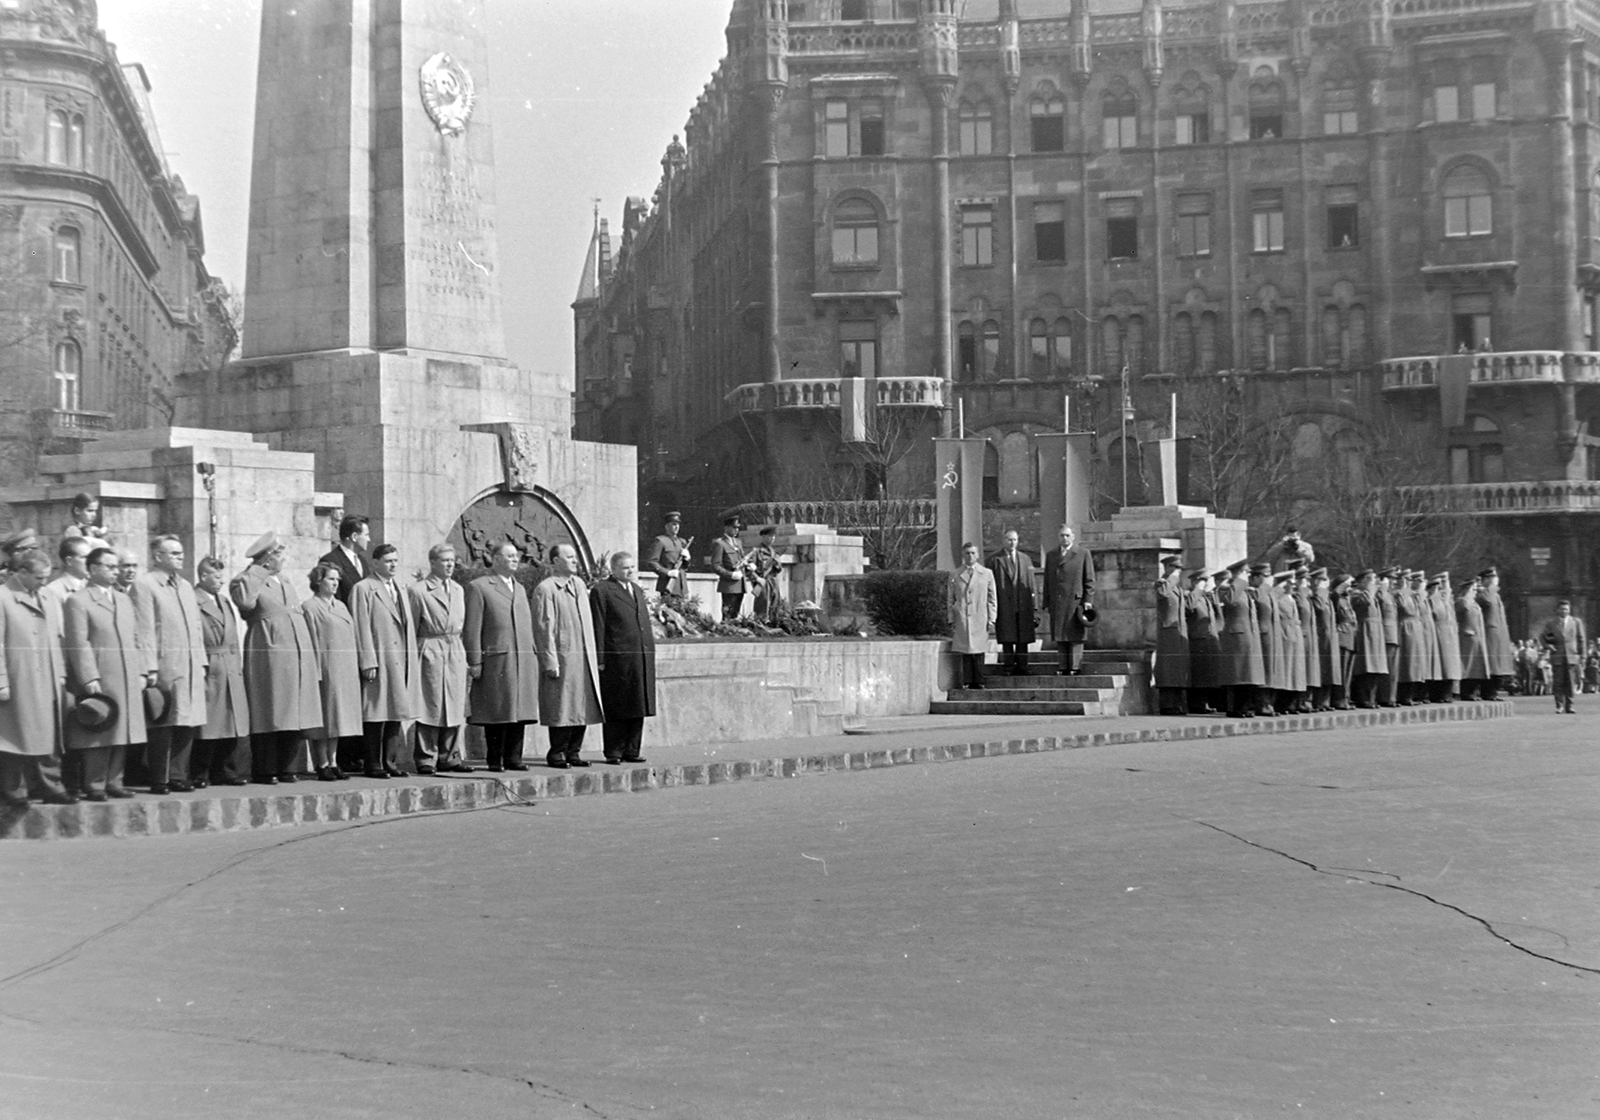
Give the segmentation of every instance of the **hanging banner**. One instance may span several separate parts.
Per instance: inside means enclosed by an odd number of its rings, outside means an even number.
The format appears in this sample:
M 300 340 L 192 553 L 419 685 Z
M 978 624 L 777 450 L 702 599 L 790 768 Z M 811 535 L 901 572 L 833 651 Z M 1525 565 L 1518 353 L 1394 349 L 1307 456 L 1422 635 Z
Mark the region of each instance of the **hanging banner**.
M 1039 461 L 1040 539 L 1050 547 L 1063 523 L 1079 528 L 1092 519 L 1092 433 L 1082 432 L 1073 434 L 1051 433 L 1034 436 Z
M 964 438 L 935 438 L 937 566 L 940 570 L 956 570 L 962 566 L 961 551 L 964 543 L 975 543 L 983 551 L 982 498 L 984 455 L 989 441 L 980 437 Z
M 1159 488 L 1151 492 L 1147 499 L 1150 505 L 1168 507 L 1185 504 L 1189 490 L 1190 455 L 1193 442 L 1192 436 L 1179 439 L 1162 439 L 1144 444 L 1146 477 L 1157 481 Z
M 876 388 L 876 379 L 853 377 L 840 378 L 839 387 L 839 398 L 841 418 L 841 439 L 847 443 L 859 443 L 868 441 L 869 431 L 868 418 Z

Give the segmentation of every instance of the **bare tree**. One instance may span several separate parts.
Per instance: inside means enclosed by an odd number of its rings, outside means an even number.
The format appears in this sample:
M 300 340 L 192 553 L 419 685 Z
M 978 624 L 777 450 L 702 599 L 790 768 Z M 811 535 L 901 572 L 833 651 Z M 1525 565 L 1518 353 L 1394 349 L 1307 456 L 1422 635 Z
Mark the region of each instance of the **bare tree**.
M 1243 376 L 1225 375 L 1185 378 L 1180 397 L 1180 430 L 1194 439 L 1190 449 L 1190 485 L 1197 493 L 1206 494 L 1219 517 L 1279 522 L 1293 502 L 1300 467 L 1295 460 L 1293 441 L 1294 423 L 1289 417 L 1268 412 Z

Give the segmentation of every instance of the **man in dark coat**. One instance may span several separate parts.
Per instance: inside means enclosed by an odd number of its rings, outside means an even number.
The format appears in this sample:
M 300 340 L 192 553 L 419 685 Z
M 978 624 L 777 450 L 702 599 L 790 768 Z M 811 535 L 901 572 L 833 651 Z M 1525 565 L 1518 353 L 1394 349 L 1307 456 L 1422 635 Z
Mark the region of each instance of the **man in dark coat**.
M 1313 625 L 1307 634 L 1315 633 L 1314 654 L 1318 683 L 1312 687 L 1312 709 L 1316 712 L 1328 711 L 1332 706 L 1335 696 L 1340 694 L 1341 684 L 1340 672 L 1341 662 L 1335 607 L 1330 591 L 1329 575 L 1326 568 L 1317 568 L 1310 573 L 1309 603 L 1311 608 Z M 1308 658 L 1308 685 L 1310 678 L 1311 664 Z
M 1358 574 L 1356 585 L 1350 596 L 1356 623 L 1353 665 L 1352 699 L 1357 707 L 1370 708 L 1378 706 L 1382 687 L 1388 674 L 1389 660 L 1377 574 L 1369 568 Z
M 1354 581 L 1354 576 L 1345 573 L 1332 587 L 1330 593 L 1333 608 L 1337 647 L 1335 651 L 1337 672 L 1332 696 L 1332 706 L 1337 710 L 1347 710 L 1352 706 L 1351 699 L 1357 628 L 1356 615 L 1350 596 Z
M 376 577 L 378 572 L 367 552 L 370 546 L 371 536 L 368 517 L 348 514 L 340 520 L 338 545 L 320 559 L 320 563 L 330 564 L 338 569 L 341 577 L 335 597 L 349 609 L 352 590 L 363 580 Z
M 1218 599 L 1223 615 L 1221 643 L 1223 653 L 1224 683 L 1228 689 L 1227 715 L 1238 719 L 1260 711 L 1260 692 L 1266 682 L 1264 660 L 1259 631 L 1256 604 L 1244 570 L 1249 562 L 1241 560 L 1230 566 L 1225 573 L 1218 573 Z
M 645 596 L 635 581 L 635 558 L 628 552 L 612 554 L 609 578 L 597 582 L 590 592 L 599 656 L 600 698 L 605 717 L 602 729 L 605 763 L 614 764 L 645 762 L 640 753 L 645 718 L 655 715 L 655 646 L 653 626 Z
M 1065 675 L 1081 674 L 1082 653 L 1093 608 L 1092 597 L 1095 575 L 1092 555 L 1086 547 L 1076 545 L 1074 529 L 1069 525 L 1061 525 L 1058 535 L 1059 546 L 1048 553 L 1045 568 L 1044 592 L 1045 604 L 1050 616 L 1050 637 L 1057 645 L 1060 674 Z
M 1563 599 L 1558 602 L 1556 616 L 1546 624 L 1541 633 L 1540 643 L 1549 653 L 1553 676 L 1552 693 L 1558 713 L 1575 714 L 1573 696 L 1580 686 L 1580 676 L 1584 653 L 1588 643 L 1583 620 L 1573 616 L 1570 600 Z
M 1379 610 L 1383 631 L 1387 666 L 1385 678 L 1380 684 L 1380 705 L 1386 707 L 1396 707 L 1398 702 L 1400 671 L 1400 635 L 1398 607 L 1394 594 L 1393 581 L 1401 570 L 1396 567 L 1390 567 L 1378 572 L 1378 579 L 1373 594 Z
M 1188 715 L 1187 692 L 1191 683 L 1187 610 L 1187 596 L 1181 585 L 1181 559 L 1176 556 L 1162 557 L 1163 575 L 1154 582 L 1157 631 L 1154 683 L 1158 691 L 1158 707 L 1161 714 Z
M 538 719 L 538 666 L 534 646 L 534 621 L 528 596 L 515 577 L 521 558 L 517 546 L 506 541 L 493 550 L 491 572 L 475 580 L 466 588 L 462 634 L 469 682 L 468 722 L 483 726 L 488 771 L 527 770 L 523 760 L 525 725 Z
M 1212 714 L 1226 708 L 1222 679 L 1223 657 L 1219 631 L 1222 623 L 1221 610 L 1211 585 L 1211 577 L 1203 568 L 1189 572 L 1190 585 L 1185 609 L 1188 637 L 1190 680 L 1188 696 L 1188 709 L 1191 714 Z
M 1480 584 L 1476 596 L 1483 614 L 1485 647 L 1488 661 L 1489 683 L 1484 699 L 1495 701 L 1515 671 L 1514 658 L 1504 606 L 1499 590 L 1499 578 L 1497 568 L 1490 566 L 1479 573 Z
M 685 539 L 679 536 L 681 525 L 681 514 L 677 511 L 670 511 L 665 515 L 663 532 L 654 539 L 646 556 L 645 569 L 656 576 L 656 590 L 658 594 L 668 592 L 681 596 L 686 592 L 682 576 L 689 562 L 693 538 Z
M 1492 684 L 1484 635 L 1484 616 L 1478 599 L 1479 577 L 1473 576 L 1467 580 L 1454 604 L 1456 614 L 1461 666 L 1460 695 L 1463 700 L 1488 699 Z
M 1250 566 L 1248 594 L 1255 604 L 1255 618 L 1262 660 L 1264 679 L 1260 696 L 1259 714 L 1269 717 L 1277 714 L 1276 706 L 1279 692 L 1283 691 L 1287 679 L 1286 652 L 1279 638 L 1284 637 L 1279 619 L 1278 600 L 1273 588 L 1270 565 L 1262 562 Z
M 1004 549 L 986 565 L 994 575 L 998 604 L 996 639 L 1001 645 L 1001 662 L 1011 675 L 1026 675 L 1028 671 L 1028 649 L 1035 636 L 1035 620 L 1034 567 L 1030 557 L 1018 549 L 1018 532 L 1009 529 L 1004 535 Z

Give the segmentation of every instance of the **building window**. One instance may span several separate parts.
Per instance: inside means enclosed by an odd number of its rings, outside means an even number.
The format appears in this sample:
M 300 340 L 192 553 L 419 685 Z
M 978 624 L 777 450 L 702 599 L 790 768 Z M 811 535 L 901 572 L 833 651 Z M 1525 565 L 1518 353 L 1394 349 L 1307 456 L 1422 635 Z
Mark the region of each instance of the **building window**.
M 77 229 L 70 227 L 62 227 L 55 232 L 54 242 L 52 275 L 54 280 L 58 282 L 76 284 L 81 282 L 80 249 L 80 234 Z
M 841 359 L 840 370 L 841 376 L 849 378 L 873 378 L 877 376 L 877 355 L 878 347 L 876 322 L 869 320 L 843 320 L 839 325 Z
M 1451 80 L 1446 84 L 1436 84 L 1433 91 L 1434 113 L 1434 120 L 1439 123 L 1450 123 L 1460 119 L 1459 88 L 1453 79 L 1453 68 L 1450 72 Z
M 975 325 L 970 321 L 963 321 L 958 326 L 957 336 L 958 342 L 957 353 L 958 357 L 957 380 L 965 382 L 976 381 L 977 365 L 977 347 Z
M 982 330 L 983 372 L 991 378 L 998 376 L 1001 370 L 1001 332 L 999 323 L 992 319 L 984 322 Z
M 1066 261 L 1065 226 L 1065 204 L 1058 202 L 1034 203 L 1033 216 L 1036 261 L 1043 263 L 1059 263 Z
M 828 100 L 825 105 L 825 155 L 830 158 L 841 158 L 850 155 L 849 131 L 849 103 L 842 100 Z
M 1106 218 L 1107 252 L 1108 260 L 1123 260 L 1136 259 L 1138 255 L 1138 216 L 1122 216 Z
M 1342 73 L 1329 77 L 1323 84 L 1323 131 L 1325 135 L 1353 134 L 1359 130 L 1358 96 L 1354 83 Z
M 81 350 L 75 341 L 67 340 L 58 343 L 54 349 L 53 376 L 55 387 L 56 408 L 65 411 L 78 411 L 80 407 Z
M 975 106 L 964 102 L 960 108 L 959 127 L 959 150 L 962 155 L 989 155 L 992 151 L 992 110 L 986 102 Z
M 1173 322 L 1172 353 L 1175 373 L 1185 375 L 1195 372 L 1195 338 L 1193 317 L 1187 312 L 1179 312 L 1174 317 Z
M 1483 293 L 1455 295 L 1452 299 L 1452 330 L 1451 349 L 1456 352 L 1469 352 L 1492 349 L 1492 304 L 1490 295 Z
M 840 0 L 839 17 L 840 21 L 863 21 L 868 18 L 867 9 L 867 0 Z
M 1471 86 L 1472 108 L 1472 118 L 1478 120 L 1490 120 L 1496 116 L 1497 88 L 1494 82 L 1476 82 Z
M 832 242 L 834 266 L 861 266 L 876 265 L 879 258 L 878 217 L 875 208 L 864 199 L 849 198 L 838 203 L 834 210 Z
M 1138 141 L 1137 117 L 1138 103 L 1133 94 L 1125 89 L 1115 89 L 1107 92 L 1102 100 L 1103 143 L 1107 149 L 1118 149 L 1135 147 Z
M 1030 101 L 1029 110 L 1030 114 L 1031 148 L 1033 152 L 1059 152 L 1064 150 L 1065 144 L 1064 119 L 1064 101 L 1058 97 L 1036 97 Z
M 1177 201 L 1176 239 L 1178 256 L 1184 258 L 1207 257 L 1211 255 L 1211 221 L 1212 199 L 1208 193 L 1180 194 Z
M 982 500 L 985 505 L 998 505 L 1001 499 L 1000 488 L 1000 458 L 998 450 L 992 442 L 986 442 L 984 452 L 982 491 Z
M 1210 142 L 1210 125 L 1209 114 L 1203 111 L 1180 113 L 1176 118 L 1175 144 L 1180 145 L 1204 144 Z
M 1337 250 L 1357 247 L 1359 243 L 1359 220 L 1355 188 L 1351 187 L 1328 188 L 1325 194 L 1328 248 Z
M 1280 138 L 1284 136 L 1283 91 L 1281 84 L 1274 80 L 1258 80 L 1251 83 L 1248 94 L 1249 100 L 1249 134 L 1251 139 L 1256 140 Z
M 886 136 L 883 101 L 874 99 L 861 102 L 859 117 L 859 153 L 864 156 L 882 156 L 886 150 Z
M 1456 484 L 1504 482 L 1506 478 L 1503 445 L 1496 437 L 1502 432 L 1496 421 L 1486 416 L 1475 415 L 1468 417 L 1467 429 L 1472 433 L 1468 442 L 1450 447 L 1451 483 Z
M 969 267 L 990 266 L 993 262 L 993 207 L 988 205 L 962 206 L 961 213 L 962 241 L 962 265 Z
M 1052 327 L 1051 346 L 1051 357 L 1052 373 L 1060 379 L 1069 376 L 1072 366 L 1073 350 L 1072 323 L 1066 316 L 1056 318 Z
M 1486 175 L 1476 167 L 1462 166 L 1455 169 L 1445 180 L 1443 190 L 1446 237 L 1467 237 L 1492 234 L 1492 200 Z
M 1282 192 L 1274 189 L 1254 191 L 1251 198 L 1252 216 L 1252 250 L 1257 253 L 1280 252 L 1284 250 L 1284 218 Z

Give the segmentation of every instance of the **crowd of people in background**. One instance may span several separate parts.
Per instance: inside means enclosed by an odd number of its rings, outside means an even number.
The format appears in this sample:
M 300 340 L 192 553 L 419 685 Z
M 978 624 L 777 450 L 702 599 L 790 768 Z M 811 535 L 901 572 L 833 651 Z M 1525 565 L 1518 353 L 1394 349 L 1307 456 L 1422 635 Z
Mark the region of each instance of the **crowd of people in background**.
M 526 727 L 537 721 L 548 728 L 550 768 L 587 767 L 581 753 L 586 727 L 601 724 L 605 763 L 640 762 L 644 720 L 655 713 L 654 630 L 632 553 L 612 553 L 606 576 L 589 587 L 570 543 L 550 550 L 548 574 L 528 594 L 516 577 L 523 555 L 510 541 L 493 548 L 489 571 L 461 580 L 455 547 L 443 542 L 428 550 L 426 575 L 407 579 L 396 545 L 372 545 L 367 518 L 343 517 L 337 545 L 302 578 L 285 571 L 286 540 L 270 531 L 246 549 L 247 566 L 229 579 L 221 561 L 202 557 L 188 581 L 182 540 L 163 534 L 151 541 L 149 571 L 98 528 L 94 498 L 81 494 L 54 551 L 34 529 L 18 531 L 0 542 L 5 564 L 0 599 L 0 806 L 19 809 L 33 800 L 62 804 L 133 797 L 133 772 L 156 796 L 218 785 L 279 784 L 311 777 L 333 783 L 356 773 L 374 779 L 468 771 L 463 728 L 482 727 L 488 772 L 524 770 Z

